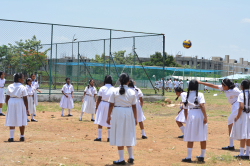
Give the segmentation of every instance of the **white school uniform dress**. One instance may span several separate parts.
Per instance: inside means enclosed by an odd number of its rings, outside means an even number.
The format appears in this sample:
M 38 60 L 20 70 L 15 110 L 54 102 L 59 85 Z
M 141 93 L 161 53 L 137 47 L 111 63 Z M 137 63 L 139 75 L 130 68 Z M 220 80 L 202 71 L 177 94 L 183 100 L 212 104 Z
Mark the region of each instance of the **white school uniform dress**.
M 163 80 L 160 80 L 159 83 L 159 88 L 162 88 L 163 84 Z
M 175 81 L 175 88 L 179 87 L 179 81 Z
M 85 92 L 86 92 L 82 106 L 81 112 L 83 112 L 91 114 L 95 114 L 95 110 L 96 106 L 94 95 L 98 94 L 97 93 L 97 91 L 95 87 L 93 86 L 94 87 L 89 86 L 89 89 L 87 86 L 84 91 Z
M 188 101 L 187 107 L 183 104 L 183 108 L 185 109 L 189 109 L 185 128 L 184 133 L 185 136 L 184 139 L 185 142 L 195 142 L 206 141 L 207 139 L 207 124 L 205 124 L 203 123 L 204 117 L 199 105 L 195 105 L 194 103 L 196 96 L 196 91 L 190 91 Z M 198 93 L 197 99 L 199 104 L 205 103 L 204 95 L 202 93 Z M 186 103 L 186 99 L 187 93 L 181 93 L 181 99 L 184 104 L 185 101 Z
M 34 103 L 33 102 L 33 98 L 34 92 L 37 90 L 32 86 L 26 85 L 26 89 L 28 94 L 27 98 L 28 102 L 28 106 L 29 114 L 35 114 L 36 112 L 36 108 Z
M 182 109 L 178 115 L 176 116 L 175 120 L 182 123 L 186 123 L 184 112 L 184 109 Z M 183 108 L 184 107 L 182 106 L 179 108 Z M 181 93 L 185 93 L 187 92 L 183 92 Z
M 35 90 L 34 94 L 35 106 L 39 105 L 38 104 L 37 90 L 38 87 L 39 89 L 39 85 L 37 81 L 32 81 L 32 85 Z
M 23 98 L 24 97 L 28 95 L 27 92 L 26 88 L 20 83 L 12 83 L 14 84 L 10 84 L 7 89 L 6 95 L 10 96 L 10 98 L 8 102 L 6 119 L 5 124 L 5 126 L 17 127 L 26 126 L 27 124 L 27 114 L 26 109 Z
M 129 86 L 124 85 L 125 92 L 126 93 L 122 95 L 121 96 L 119 92 L 120 88 L 114 88 L 114 90 L 109 99 L 109 103 L 114 103 L 114 107 L 111 116 L 111 124 L 110 141 L 110 145 L 115 146 L 135 146 L 136 142 L 136 129 L 135 120 L 132 108 L 133 107 L 131 106 L 136 104 L 136 98 L 134 90 L 133 90 L 127 87 Z
M 230 89 L 226 91 L 223 90 L 222 85 L 220 85 L 218 86 L 220 91 L 224 91 L 225 95 L 227 98 L 228 102 L 232 105 L 231 109 L 231 113 L 228 118 L 228 125 L 232 124 L 234 121 L 234 120 L 238 113 L 239 103 L 237 101 L 238 97 L 241 92 L 236 86 L 234 89 Z
M 106 123 L 108 115 L 109 107 L 109 101 L 108 103 L 109 98 L 113 91 L 114 87 L 110 84 L 105 84 L 105 85 L 101 87 L 98 93 L 98 96 L 103 98 L 102 99 L 102 100 L 99 105 L 97 109 L 95 121 L 94 123 L 102 126 L 108 127 L 112 126 Z
M 183 89 L 183 81 L 180 81 L 179 83 L 179 87 Z
M 5 81 L 5 79 L 0 79 L 0 103 L 3 103 L 1 104 L 5 103 L 4 89 Z
M 135 87 L 136 88 L 129 88 L 133 90 L 134 90 L 137 101 L 136 102 L 137 117 L 137 122 L 140 123 L 138 122 L 142 122 L 146 119 L 143 113 L 143 112 L 140 102 L 139 98 L 142 97 L 143 97 L 143 93 L 142 92 L 139 88 Z
M 159 88 L 159 81 L 155 81 L 155 86 L 158 90 Z
M 62 88 L 62 91 L 69 97 L 67 98 L 64 94 L 62 97 L 60 103 L 60 107 L 64 109 L 70 109 L 74 108 L 74 104 L 73 99 L 71 94 L 74 90 L 72 85 L 65 84 Z
M 233 84 L 236 85 L 234 86 L 238 88 L 238 83 Z
M 246 113 L 243 109 L 240 118 L 235 122 L 234 120 L 230 136 L 232 138 L 235 140 L 248 139 L 250 139 L 250 113 Z M 245 104 L 244 103 L 244 94 L 242 91 L 238 97 L 237 102 Z M 245 90 L 245 99 L 246 103 L 245 105 L 246 111 L 248 108 L 248 99 L 249 91 L 247 90 Z
M 189 86 L 189 82 L 191 81 L 187 81 L 187 90 Z
M 172 89 L 172 82 L 173 81 L 169 80 L 169 88 Z

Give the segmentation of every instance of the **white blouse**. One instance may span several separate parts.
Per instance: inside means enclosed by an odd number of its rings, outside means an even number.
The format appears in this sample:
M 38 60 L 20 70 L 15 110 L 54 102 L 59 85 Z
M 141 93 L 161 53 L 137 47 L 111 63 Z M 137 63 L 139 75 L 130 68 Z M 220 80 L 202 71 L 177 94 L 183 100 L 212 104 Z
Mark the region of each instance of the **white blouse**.
M 125 94 L 121 95 L 120 96 L 120 92 L 119 94 L 120 87 L 116 88 L 114 88 L 113 92 L 110 97 L 109 100 L 110 103 L 114 103 L 114 106 L 127 107 L 131 107 L 131 106 L 136 104 L 137 101 L 136 98 L 134 90 L 130 89 L 127 85 L 123 85 L 125 90 Z
M 97 94 L 97 90 L 96 89 L 93 85 L 93 87 L 89 86 L 89 89 L 88 86 L 87 86 L 84 91 L 84 93 L 85 91 L 87 95 L 93 96 Z
M 39 88 L 39 86 L 38 82 L 34 81 L 32 81 L 32 85 L 35 89 Z
M 35 95 L 34 94 L 35 90 L 33 86 L 26 85 L 26 89 L 29 96 Z
M 13 98 L 20 98 L 28 95 L 26 88 L 20 83 L 12 83 L 14 84 L 10 84 L 7 89 L 6 95 L 8 95 Z
M 72 85 L 71 84 L 67 85 L 69 84 L 65 84 L 62 88 L 62 91 L 66 94 L 71 94 L 74 90 Z
M 186 102 L 187 92 L 185 92 L 181 93 L 181 100 L 183 104 L 183 108 L 186 109 L 191 109 L 197 107 L 199 107 L 199 105 L 194 104 L 196 96 L 196 91 L 191 91 L 189 92 L 188 103 L 186 107 L 184 103 Z M 203 93 L 198 92 L 198 97 L 197 95 L 198 103 L 200 104 L 205 103 L 205 99 Z
M 114 89 L 114 87 L 110 84 L 105 84 L 105 85 L 101 87 L 98 93 L 98 96 L 102 97 L 103 102 L 104 101 L 107 101 L 107 103 Z
M 5 79 L 0 79 L 0 88 L 3 88 L 5 84 Z
M 241 92 L 236 86 L 234 89 L 230 89 L 225 91 L 223 89 L 222 85 L 220 85 L 218 86 L 220 91 L 224 91 L 225 93 L 225 97 L 226 96 L 228 101 L 230 104 L 234 104 L 237 100 L 239 95 Z

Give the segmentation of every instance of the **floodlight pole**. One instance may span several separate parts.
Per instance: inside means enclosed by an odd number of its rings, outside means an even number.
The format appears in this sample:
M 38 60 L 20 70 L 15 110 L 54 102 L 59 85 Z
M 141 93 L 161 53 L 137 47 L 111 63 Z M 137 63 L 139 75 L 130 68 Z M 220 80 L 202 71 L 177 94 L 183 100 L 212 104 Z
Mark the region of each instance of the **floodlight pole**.
M 75 37 L 75 33 L 72 40 L 72 63 L 73 61 L 73 42 L 78 39 L 73 38 Z
M 163 84 L 162 88 L 163 87 L 162 94 L 164 97 L 165 89 L 164 77 L 165 75 L 165 36 L 163 33 Z
M 50 58 L 50 65 L 49 63 L 50 68 L 49 81 L 49 97 L 51 94 L 51 83 L 52 79 L 51 81 L 52 77 L 51 79 L 52 70 L 51 72 L 52 62 L 52 53 L 53 39 L 53 23 L 51 26 L 51 43 Z

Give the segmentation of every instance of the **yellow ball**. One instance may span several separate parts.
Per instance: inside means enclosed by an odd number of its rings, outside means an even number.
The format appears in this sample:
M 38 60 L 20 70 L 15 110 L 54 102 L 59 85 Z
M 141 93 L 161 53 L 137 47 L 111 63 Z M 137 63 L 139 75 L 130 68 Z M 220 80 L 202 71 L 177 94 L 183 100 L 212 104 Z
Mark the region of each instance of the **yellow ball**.
M 192 46 L 192 42 L 189 40 L 184 40 L 183 45 L 183 47 L 187 49 L 191 47 Z

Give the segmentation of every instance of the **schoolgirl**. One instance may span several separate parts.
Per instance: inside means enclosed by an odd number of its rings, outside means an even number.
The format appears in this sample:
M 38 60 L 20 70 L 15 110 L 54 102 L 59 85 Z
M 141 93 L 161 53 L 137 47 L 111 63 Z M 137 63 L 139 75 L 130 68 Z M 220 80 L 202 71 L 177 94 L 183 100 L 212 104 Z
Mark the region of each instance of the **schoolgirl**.
M 183 105 L 186 123 L 185 129 L 184 132 L 184 141 L 187 142 L 187 157 L 181 161 L 184 162 L 191 162 L 191 157 L 193 146 L 193 142 L 200 142 L 201 148 L 201 155 L 196 157 L 199 161 L 204 162 L 205 153 L 206 149 L 207 131 L 207 117 L 205 109 L 205 101 L 204 96 L 203 94 L 198 92 L 198 82 L 195 80 L 191 80 L 189 84 L 188 92 L 186 93 L 181 93 L 181 99 L 184 104 Z
M 241 83 L 241 87 L 242 93 L 240 93 L 237 100 L 239 103 L 239 108 L 237 116 L 235 117 L 232 129 L 230 136 L 232 138 L 235 140 L 240 140 L 240 154 L 234 157 L 237 157 L 235 158 L 247 159 L 249 160 L 250 140 L 250 113 L 249 115 L 250 109 L 250 98 L 249 87 L 250 85 L 249 80 L 243 80 Z M 244 155 L 245 143 L 246 145 L 246 151 Z
M 98 99 L 96 103 L 96 109 L 97 107 L 96 113 L 95 124 L 98 124 L 98 138 L 97 138 L 93 141 L 101 141 L 102 133 L 102 128 L 103 126 L 108 128 L 108 137 L 107 142 L 109 142 L 110 134 L 110 125 L 106 123 L 108 115 L 109 103 L 108 101 L 110 96 L 112 93 L 114 88 L 113 85 L 113 80 L 112 76 L 108 75 L 106 75 L 104 81 L 104 86 L 101 87 L 98 93 Z
M 82 117 L 84 112 L 87 113 L 91 114 L 91 121 L 95 121 L 94 118 L 94 116 L 96 108 L 97 96 L 96 98 L 97 92 L 97 91 L 95 87 L 94 86 L 94 80 L 90 79 L 92 80 L 89 80 L 89 85 L 85 88 L 82 100 L 83 104 L 82 103 L 81 115 L 79 121 L 82 121 Z
M 146 119 L 143 113 L 142 107 L 143 105 L 143 98 L 142 100 L 143 95 L 142 91 L 139 88 L 135 87 L 135 81 L 132 79 L 130 79 L 128 86 L 131 89 L 135 91 L 135 95 L 137 100 L 136 104 L 137 116 L 137 121 L 139 124 L 141 131 L 142 135 L 142 139 L 147 139 L 147 135 L 146 137 L 145 132 L 143 122 Z
M 31 78 L 27 78 L 29 79 L 26 79 L 26 89 L 28 94 L 27 98 L 28 102 L 28 109 L 31 116 L 31 122 L 38 122 L 38 121 L 34 119 L 34 115 L 36 112 L 36 108 L 34 100 L 34 94 L 36 90 L 32 85 L 32 81 Z M 27 122 L 29 122 L 29 120 L 27 117 Z
M 190 80 L 189 82 L 188 78 L 186 82 L 187 84 L 187 91 L 188 89 Z
M 180 79 L 179 86 L 179 87 L 183 89 L 183 83 L 182 79 Z
M 29 114 L 28 107 L 27 94 L 28 96 L 27 91 L 25 87 L 21 84 L 24 82 L 24 77 L 21 73 L 18 73 L 14 74 L 14 83 L 9 85 L 7 89 L 6 95 L 7 113 L 6 117 L 5 126 L 9 126 L 10 128 L 10 137 L 7 142 L 12 142 L 14 141 L 14 137 L 15 127 L 19 127 L 20 129 L 20 141 L 24 141 L 24 133 L 25 127 L 27 124 L 27 114 Z
M 68 116 L 74 116 L 71 113 L 71 109 L 74 108 L 73 96 L 74 88 L 73 90 L 73 86 L 74 85 L 70 84 L 70 78 L 67 78 L 65 79 L 66 83 L 62 88 L 62 93 L 63 95 L 60 102 L 60 106 L 62 109 L 61 117 L 62 116 L 63 118 L 63 115 L 64 109 L 68 109 Z
M 155 87 L 159 92 L 159 83 L 158 79 L 156 79 L 155 83 Z
M 34 102 L 36 107 L 38 104 L 37 90 L 40 94 L 42 92 L 38 89 L 39 87 L 39 85 L 36 79 L 36 75 L 35 74 L 31 74 L 30 78 L 32 79 L 32 86 L 33 86 L 35 90 L 34 95 Z M 35 113 L 34 116 L 36 116 Z
M 169 88 L 170 92 L 172 92 L 173 84 L 172 79 L 170 77 L 169 84 Z
M 4 102 L 5 104 L 4 91 L 5 80 L 4 76 L 5 78 L 5 73 L 2 71 L 0 71 L 0 116 L 4 116 L 6 115 L 2 113 L 2 109 Z
M 207 87 L 208 86 L 204 86 L 204 94 L 207 90 L 208 92 L 209 94 L 210 92 Z M 204 81 L 207 82 L 207 81 L 208 80 Z
M 168 93 L 169 87 L 169 78 L 168 80 L 167 78 L 166 82 L 165 86 L 166 85 L 165 89 Z
M 216 85 L 205 82 L 198 81 L 199 84 L 203 84 L 204 85 L 215 89 L 219 89 L 220 91 L 224 91 L 228 101 L 232 106 L 231 109 L 231 113 L 228 118 L 228 120 L 229 136 L 230 136 L 231 131 L 235 117 L 236 117 L 238 112 L 239 104 L 237 101 L 238 97 L 240 93 L 240 90 L 236 87 L 235 86 L 229 79 L 226 78 L 221 81 L 221 85 Z M 234 139 L 229 137 L 229 141 L 229 146 L 221 148 L 224 150 L 235 150 L 233 140 Z
M 162 89 L 163 85 L 164 81 L 163 83 L 163 78 L 161 78 L 161 80 L 159 82 L 159 89 Z
M 137 119 L 136 102 L 136 98 L 135 93 L 132 89 L 128 88 L 129 81 L 130 79 L 128 74 L 126 73 L 122 73 L 119 77 L 119 79 L 121 86 L 117 88 L 116 87 L 110 97 L 109 102 L 110 103 L 108 116 L 107 121 L 108 124 L 111 124 L 110 143 L 111 146 L 118 146 L 119 160 L 115 161 L 113 161 L 113 164 L 125 165 L 126 164 L 124 158 L 124 146 L 127 146 L 127 148 L 129 156 L 128 163 L 133 163 L 134 160 L 133 155 L 133 150 L 132 146 L 135 146 L 136 142 L 136 131 Z
M 184 112 L 183 105 L 180 106 L 180 112 L 179 110 L 178 114 L 175 119 L 177 124 L 181 131 L 183 135 L 177 137 L 179 138 L 183 138 L 184 136 L 184 132 L 185 128 L 183 124 L 184 123 L 186 122 Z M 187 93 L 185 92 L 184 92 L 182 88 L 178 87 L 175 89 L 175 94 L 176 92 L 177 98 L 174 100 L 178 100 L 178 99 L 181 95 L 183 93 Z M 181 104 L 183 104 L 182 101 Z

